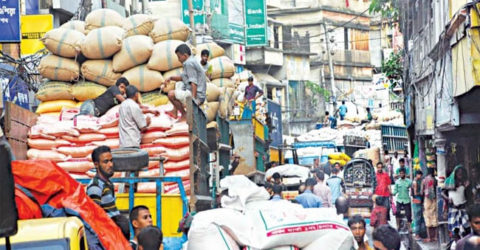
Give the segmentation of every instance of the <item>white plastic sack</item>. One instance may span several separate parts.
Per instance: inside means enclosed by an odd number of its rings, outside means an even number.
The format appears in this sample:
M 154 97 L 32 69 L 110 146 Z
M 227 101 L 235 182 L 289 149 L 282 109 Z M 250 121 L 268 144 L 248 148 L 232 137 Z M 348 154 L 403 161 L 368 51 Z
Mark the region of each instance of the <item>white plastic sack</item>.
M 298 165 L 292 164 L 284 164 L 286 165 L 282 165 L 272 168 L 270 168 L 265 174 L 265 179 L 272 176 L 274 173 L 278 173 L 282 176 L 290 176 L 294 177 L 295 176 L 300 177 L 301 180 L 304 181 L 308 178 L 310 173 L 310 169 L 306 167 Z
M 329 233 L 317 239 L 310 244 L 306 247 L 302 248 L 302 250 L 313 250 L 326 249 L 345 250 L 349 250 L 354 248 L 355 241 L 352 232 L 348 231 L 339 230 L 334 232 Z
M 220 181 L 220 187 L 223 189 L 228 189 L 228 196 L 222 196 L 221 203 L 223 208 L 229 208 L 234 209 L 240 211 L 244 211 L 247 202 L 267 200 L 271 197 L 266 190 L 262 187 L 258 186 L 243 175 L 234 175 L 232 176 L 228 176 Z

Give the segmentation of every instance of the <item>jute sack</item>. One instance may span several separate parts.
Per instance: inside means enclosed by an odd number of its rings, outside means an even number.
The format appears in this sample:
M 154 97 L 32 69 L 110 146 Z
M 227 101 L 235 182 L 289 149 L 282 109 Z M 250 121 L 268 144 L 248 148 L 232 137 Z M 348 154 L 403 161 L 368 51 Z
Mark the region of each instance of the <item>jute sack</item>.
M 134 67 L 126 72 L 121 76 L 126 77 L 129 83 L 137 87 L 139 91 L 144 92 L 148 92 L 156 89 L 160 87 L 160 85 L 165 81 L 161 73 L 157 71 L 148 69 L 145 64 Z
M 166 79 L 172 76 L 180 76 L 183 71 L 183 67 L 179 67 L 181 68 L 178 68 L 168 71 L 163 74 L 164 79 Z M 176 83 L 175 81 L 171 81 L 164 87 L 163 92 L 167 93 L 171 90 L 175 90 Z
M 212 80 L 211 83 L 212 83 L 219 87 L 229 87 L 233 88 L 235 85 L 233 81 L 228 78 L 217 78 L 219 79 Z
M 75 98 L 77 100 L 82 102 L 87 100 L 94 99 L 104 93 L 107 89 L 106 87 L 92 82 L 90 82 L 84 81 L 86 82 L 81 82 L 77 83 L 72 86 L 72 94 Z
M 208 102 L 213 102 L 218 101 L 220 94 L 221 94 L 220 89 L 220 88 L 216 86 L 216 85 L 209 82 L 207 83 L 206 94 L 206 98 Z
M 232 104 L 231 100 L 233 99 L 234 88 L 226 88 L 225 87 L 221 88 L 221 90 L 222 93 L 219 99 L 220 106 L 219 107 L 219 111 L 220 115 L 222 118 L 226 118 L 229 116 L 231 109 Z
M 80 20 L 71 20 L 73 21 L 69 21 L 60 26 L 60 28 L 62 28 L 74 30 L 78 31 L 84 34 L 86 34 L 85 27 L 85 22 Z
M 69 82 L 78 79 L 79 75 L 79 64 L 75 60 L 61 57 L 54 55 L 50 54 L 42 58 L 39 65 L 38 69 L 42 77 L 50 79 L 50 80 L 65 81 Z
M 127 18 L 124 23 L 123 28 L 126 32 L 126 36 L 141 35 L 148 35 L 152 30 L 154 26 L 154 24 L 155 18 L 152 16 L 144 14 L 136 14 Z
M 223 56 L 225 53 L 224 49 L 214 42 L 209 42 L 211 43 L 208 43 L 197 45 L 196 50 L 197 53 L 196 54 L 199 58 L 201 55 L 202 50 L 208 50 L 209 52 L 209 59 L 212 59 L 218 57 Z
M 151 55 L 153 50 L 153 43 L 152 39 L 148 36 L 140 35 L 135 35 L 126 38 L 123 41 L 121 49 L 118 53 L 114 55 L 113 60 L 113 70 L 116 72 L 122 72 L 144 63 L 147 62 Z
M 96 29 L 89 32 L 81 46 L 81 50 L 85 57 L 92 59 L 104 59 L 108 58 L 112 56 L 120 50 L 122 46 L 122 40 L 124 36 L 124 29 L 114 26 L 109 26 Z
M 125 19 L 120 14 L 113 10 L 104 8 L 105 9 L 98 9 L 91 12 L 86 16 L 85 23 L 85 28 L 86 32 L 88 32 L 94 29 L 95 29 L 108 26 L 114 26 L 123 27 L 123 26 Z
M 168 41 L 163 41 L 155 44 L 153 48 L 153 52 L 148 62 L 147 67 L 150 69 L 161 71 L 168 71 L 182 66 L 182 63 L 178 59 L 175 53 L 176 48 L 180 45 L 185 43 L 179 40 L 166 40 Z
M 53 29 L 47 32 L 44 37 L 40 39 L 48 50 L 54 54 L 60 56 L 69 58 L 73 58 L 77 56 L 80 51 L 80 45 L 83 40 L 86 36 L 84 34 L 78 31 L 70 29 L 59 28 Z
M 142 94 L 142 103 L 144 104 L 148 104 L 156 106 L 160 106 L 163 105 L 168 104 L 169 101 L 167 96 L 162 94 L 158 91 L 154 91 L 150 92 Z
M 52 81 L 48 81 L 48 82 L 43 83 L 39 88 L 36 94 L 36 98 L 43 102 L 47 101 L 60 100 L 73 100 L 74 98 L 71 92 L 72 90 L 72 86 L 71 84 L 66 82 Z
M 235 67 L 233 63 L 229 58 L 225 56 L 221 56 L 210 60 L 210 64 L 212 65 L 212 70 L 211 79 L 225 78 L 229 78 L 233 76 L 235 72 Z
M 215 120 L 216 115 L 219 108 L 219 102 L 208 102 L 203 105 L 202 104 L 204 111 L 205 111 L 208 122 Z
M 155 43 L 167 40 L 177 40 L 186 41 L 190 33 L 190 29 L 180 19 L 174 18 L 162 18 L 154 22 L 154 26 L 152 30 L 149 35 L 151 36 Z
M 105 86 L 111 86 L 115 85 L 116 81 L 121 77 L 121 73 L 114 73 L 112 65 L 112 60 L 87 60 L 82 64 L 81 68 L 81 72 L 85 79 L 101 84 Z

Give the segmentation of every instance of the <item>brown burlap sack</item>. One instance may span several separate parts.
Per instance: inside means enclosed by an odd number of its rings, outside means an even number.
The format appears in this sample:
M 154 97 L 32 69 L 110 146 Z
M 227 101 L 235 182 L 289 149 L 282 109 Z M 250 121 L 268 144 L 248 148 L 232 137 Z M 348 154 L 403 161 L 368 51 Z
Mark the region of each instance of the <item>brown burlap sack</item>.
M 213 58 L 210 62 L 212 69 L 211 79 L 225 78 L 229 78 L 233 76 L 235 72 L 235 67 L 233 63 L 229 58 L 225 56 L 220 56 L 222 57 Z
M 138 65 L 143 64 L 148 61 L 152 53 L 153 49 L 153 43 L 152 39 L 148 36 L 140 35 L 134 35 L 127 38 L 123 40 L 122 47 L 120 51 L 114 55 L 113 60 L 113 70 L 116 72 L 122 72 L 132 68 Z
M 47 32 L 44 37 L 40 39 L 48 50 L 54 54 L 60 56 L 69 58 L 73 58 L 77 56 L 81 49 L 80 45 L 85 37 L 83 33 L 72 29 L 58 28 L 57 29 L 53 29 Z
M 73 21 L 69 21 L 60 26 L 60 28 L 62 28 L 74 30 L 78 31 L 84 34 L 86 34 L 85 26 L 85 22 L 80 20 L 71 20 Z
M 81 101 L 85 101 L 90 99 L 94 99 L 104 93 L 107 89 L 105 86 L 100 85 L 96 83 L 85 81 L 86 82 L 81 82 L 77 83 L 72 86 L 72 94 L 75 98 L 76 100 Z
M 190 33 L 190 30 L 187 25 L 183 23 L 180 19 L 172 18 L 162 18 L 155 21 L 154 26 L 152 30 L 149 35 L 151 36 L 155 43 L 167 40 L 177 40 L 186 41 Z
M 112 56 L 120 50 L 122 46 L 122 40 L 124 36 L 124 29 L 114 26 L 109 26 L 96 29 L 89 32 L 81 46 L 81 50 L 84 56 L 90 59 L 104 59 L 108 58 Z
M 47 81 L 42 84 L 39 88 L 36 94 L 36 98 L 43 102 L 47 101 L 62 100 L 73 100 L 74 98 L 71 92 L 72 90 L 72 84 L 66 82 L 54 81 Z
M 233 81 L 228 78 L 220 78 L 210 81 L 217 86 L 220 87 L 229 87 L 233 88 L 235 85 Z
M 176 48 L 181 44 L 185 43 L 179 40 L 167 40 L 155 44 L 153 48 L 153 52 L 148 62 L 147 67 L 150 69 L 161 71 L 168 71 L 182 66 L 182 63 L 178 59 L 175 53 Z
M 79 78 L 79 64 L 72 59 L 65 58 L 50 54 L 42 58 L 39 65 L 38 70 L 42 77 L 52 80 L 71 82 Z
M 180 76 L 183 71 L 183 67 L 179 67 L 181 68 L 178 68 L 168 71 L 163 74 L 164 79 L 166 79 L 172 76 Z M 176 82 L 174 81 L 170 81 L 170 83 L 169 83 L 164 87 L 163 92 L 167 93 L 171 90 L 175 90 L 175 86 Z
M 82 64 L 81 68 L 81 72 L 85 79 L 101 84 L 105 86 L 111 86 L 115 85 L 117 79 L 121 78 L 121 73 L 116 73 L 113 71 L 112 62 L 111 60 L 87 60 Z
M 196 54 L 199 58 L 201 55 L 202 50 L 208 50 L 209 52 L 209 59 L 212 59 L 218 57 L 223 56 L 225 53 L 224 49 L 214 42 L 209 42 L 211 43 L 208 43 L 197 45 L 196 50 Z
M 213 102 L 218 101 L 221 94 L 220 88 L 215 85 L 215 84 L 208 82 L 207 85 L 206 94 L 206 98 L 208 102 Z
M 148 35 L 152 30 L 154 26 L 155 18 L 152 16 L 144 14 L 136 14 L 127 18 L 124 23 L 123 28 L 124 28 L 126 32 L 126 36 L 141 35 Z
M 112 26 L 123 27 L 125 20 L 125 18 L 115 11 L 111 9 L 105 9 L 100 9 L 94 10 L 87 15 L 85 21 L 85 29 L 87 33 L 95 29 L 108 26 Z
M 156 89 L 160 87 L 160 85 L 165 81 L 161 73 L 157 71 L 148 69 L 145 64 L 134 67 L 126 72 L 121 76 L 126 77 L 129 83 L 137 87 L 139 91 L 144 92 L 148 92 Z

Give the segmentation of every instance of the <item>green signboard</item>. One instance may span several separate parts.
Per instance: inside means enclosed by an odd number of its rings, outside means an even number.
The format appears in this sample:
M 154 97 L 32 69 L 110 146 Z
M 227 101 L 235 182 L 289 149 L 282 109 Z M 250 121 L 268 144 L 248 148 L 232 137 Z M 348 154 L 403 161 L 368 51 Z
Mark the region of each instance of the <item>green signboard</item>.
M 241 25 L 235 24 L 233 23 L 229 23 L 229 37 L 231 41 L 237 44 L 242 44 L 242 46 L 245 42 L 245 34 L 244 27 Z
M 267 41 L 267 24 L 266 5 L 265 0 L 245 0 L 245 13 L 246 27 L 245 31 L 246 35 L 246 46 L 265 46 Z
M 216 39 L 238 44 L 245 44 L 245 26 L 244 5 L 243 0 L 211 0 L 210 4 L 212 15 L 212 20 L 211 24 L 212 30 L 212 36 Z
M 205 21 L 204 0 L 192 0 L 193 9 L 194 13 L 194 22 L 196 25 L 199 24 L 205 25 Z M 184 23 L 186 24 L 190 24 L 189 9 L 188 4 L 188 0 L 182 0 L 182 18 Z

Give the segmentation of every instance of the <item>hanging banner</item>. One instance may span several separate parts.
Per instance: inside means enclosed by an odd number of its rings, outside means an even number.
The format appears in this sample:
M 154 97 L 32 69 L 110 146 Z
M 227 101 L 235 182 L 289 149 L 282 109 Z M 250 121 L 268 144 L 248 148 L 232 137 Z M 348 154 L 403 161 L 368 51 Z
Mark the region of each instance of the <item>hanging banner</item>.
M 277 148 L 281 145 L 283 140 L 282 137 L 282 119 L 281 106 L 277 103 L 274 102 L 270 100 L 268 100 L 267 109 L 268 107 L 268 114 L 271 120 L 271 122 L 272 128 L 269 134 L 269 135 L 272 140 L 270 146 L 277 147 Z
M 40 50 L 44 48 L 43 44 L 40 40 L 44 35 L 47 32 L 53 29 L 53 15 L 48 14 L 44 15 L 21 15 L 21 31 L 22 35 L 21 48 L 21 55 L 28 55 L 33 54 Z
M 0 0 L 0 42 L 20 42 L 20 0 Z
M 265 0 L 245 0 L 245 9 L 246 31 L 246 46 L 265 46 L 267 39 L 267 24 L 266 5 Z

